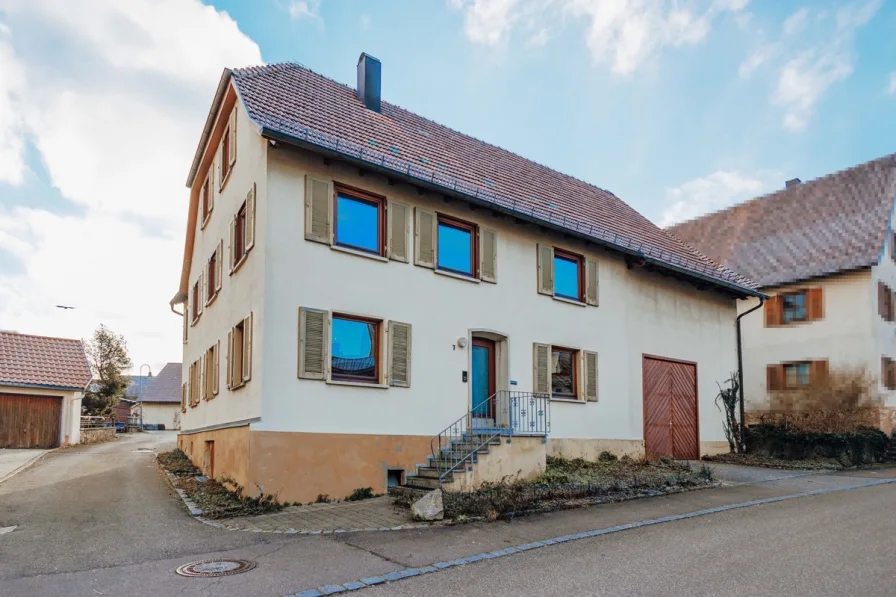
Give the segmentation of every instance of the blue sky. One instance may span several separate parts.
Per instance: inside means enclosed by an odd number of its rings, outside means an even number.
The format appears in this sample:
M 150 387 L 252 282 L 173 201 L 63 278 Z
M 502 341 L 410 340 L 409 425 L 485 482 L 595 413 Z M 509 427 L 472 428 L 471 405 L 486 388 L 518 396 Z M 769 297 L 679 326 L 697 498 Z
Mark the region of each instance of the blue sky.
M 186 176 L 222 68 L 293 60 L 353 87 L 357 57 L 364 50 L 382 60 L 384 99 L 612 191 L 655 222 L 665 225 L 781 188 L 787 178 L 809 179 L 896 151 L 896 0 L 809 1 L 715 0 L 273 0 L 201 2 L 197 0 L 88 0 L 74 8 L 64 0 L 0 0 L 0 329 L 86 338 L 101 321 L 128 337 L 136 366 L 180 360 L 180 320 L 167 310 L 180 273 L 187 203 Z M 72 304 L 76 310 L 56 310 L 55 304 Z

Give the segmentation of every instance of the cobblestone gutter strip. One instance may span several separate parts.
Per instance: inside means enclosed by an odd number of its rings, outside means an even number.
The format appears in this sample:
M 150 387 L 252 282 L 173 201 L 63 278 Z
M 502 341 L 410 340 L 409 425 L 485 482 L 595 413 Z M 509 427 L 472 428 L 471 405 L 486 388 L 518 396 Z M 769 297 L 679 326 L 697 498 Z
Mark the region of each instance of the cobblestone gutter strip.
M 882 479 L 854 485 L 820 489 L 788 495 L 749 501 L 699 510 L 693 512 L 624 524 L 612 527 L 587 531 L 519 545 L 491 552 L 480 553 L 448 561 L 436 562 L 429 566 L 418 568 L 400 568 L 382 576 L 371 577 L 299 591 L 285 597 L 319 597 L 353 591 L 389 582 L 396 582 L 421 575 L 434 573 L 457 566 L 462 566 L 485 560 L 491 560 L 553 545 L 605 535 L 658 524 L 699 517 L 743 508 L 838 492 L 896 483 L 896 479 Z

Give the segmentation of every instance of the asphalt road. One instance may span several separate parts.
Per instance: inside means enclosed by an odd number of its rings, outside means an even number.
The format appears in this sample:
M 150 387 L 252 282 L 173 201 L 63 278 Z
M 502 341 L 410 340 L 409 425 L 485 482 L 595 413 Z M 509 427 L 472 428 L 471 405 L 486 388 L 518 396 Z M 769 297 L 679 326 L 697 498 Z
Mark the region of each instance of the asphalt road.
M 748 508 L 563 544 L 367 589 L 363 597 L 404 596 L 487 595 L 491 597 L 530 595 L 659 596 L 857 596 L 896 596 L 896 565 L 893 554 L 896 521 L 891 511 L 896 499 L 896 485 L 887 485 Z

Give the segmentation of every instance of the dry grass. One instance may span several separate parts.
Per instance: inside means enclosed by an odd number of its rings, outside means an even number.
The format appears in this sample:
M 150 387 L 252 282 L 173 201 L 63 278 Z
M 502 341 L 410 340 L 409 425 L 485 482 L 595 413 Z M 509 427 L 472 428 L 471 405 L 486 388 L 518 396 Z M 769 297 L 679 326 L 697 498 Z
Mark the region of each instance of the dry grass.
M 815 433 L 850 433 L 861 427 L 877 427 L 879 419 L 878 408 L 881 403 L 877 380 L 864 369 L 842 369 L 831 371 L 825 378 L 814 381 L 804 388 L 782 392 L 777 392 L 770 397 L 771 412 L 762 414 L 760 418 L 761 423 L 787 427 L 795 431 Z

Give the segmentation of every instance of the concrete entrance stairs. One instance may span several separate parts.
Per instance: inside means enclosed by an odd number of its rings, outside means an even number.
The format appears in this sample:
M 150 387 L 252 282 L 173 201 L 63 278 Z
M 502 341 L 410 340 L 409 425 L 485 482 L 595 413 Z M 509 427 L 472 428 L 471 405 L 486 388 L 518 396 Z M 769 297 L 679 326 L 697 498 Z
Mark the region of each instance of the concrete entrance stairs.
M 479 461 L 493 450 L 500 447 L 505 438 L 499 434 L 493 433 L 483 434 L 474 432 L 465 434 L 459 438 L 451 440 L 447 446 L 443 446 L 439 452 L 438 456 L 429 455 L 427 463 L 418 465 L 414 475 L 407 475 L 403 487 L 416 490 L 429 491 L 440 487 L 440 476 L 444 474 L 441 485 L 451 485 L 455 479 L 455 474 L 459 475 L 473 470 Z

